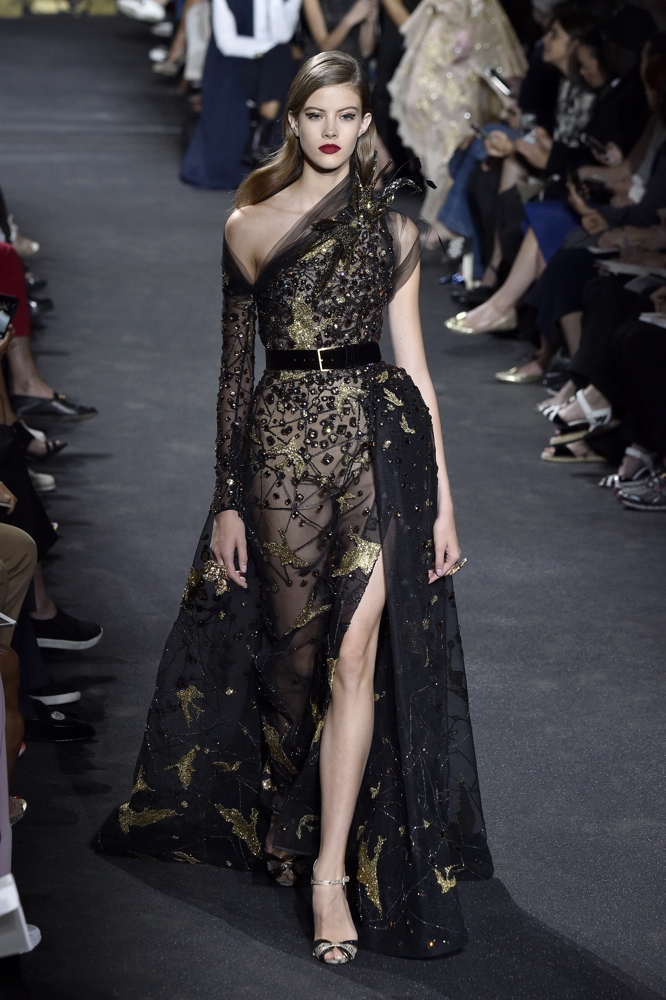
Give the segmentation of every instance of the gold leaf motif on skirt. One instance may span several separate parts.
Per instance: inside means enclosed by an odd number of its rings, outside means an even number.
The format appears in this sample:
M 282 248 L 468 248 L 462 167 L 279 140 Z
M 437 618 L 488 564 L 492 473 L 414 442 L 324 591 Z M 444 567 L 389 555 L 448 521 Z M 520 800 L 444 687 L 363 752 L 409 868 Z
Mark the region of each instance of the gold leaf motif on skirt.
M 379 859 L 385 838 L 378 835 L 376 848 L 372 859 L 369 854 L 368 844 L 362 838 L 359 847 L 358 871 L 357 879 L 365 888 L 367 896 L 376 907 L 380 915 L 382 914 L 377 871 Z M 365 830 L 365 826 L 358 832 L 362 836 Z
M 194 746 L 184 755 L 180 759 L 176 764 L 166 767 L 165 770 L 169 770 L 173 769 L 177 771 L 182 787 L 187 789 L 191 782 L 192 776 L 195 771 L 193 764 L 197 751 L 201 748 Z
M 144 827 L 151 825 L 165 819 L 180 815 L 175 810 L 167 809 L 149 809 L 141 811 L 135 811 L 129 806 L 129 802 L 119 806 L 119 823 L 122 833 L 126 835 L 133 826 Z
M 244 841 L 251 853 L 258 857 L 262 856 L 263 852 L 258 839 L 256 831 L 256 827 L 258 818 L 258 810 L 255 808 L 251 809 L 250 820 L 246 821 L 238 809 L 232 808 L 226 808 L 216 803 L 215 807 L 223 818 L 232 825 L 232 833 L 240 839 Z
M 147 791 L 151 790 L 145 778 L 145 770 L 143 765 L 141 765 L 137 774 L 135 782 L 131 790 L 131 795 L 141 791 Z
M 179 690 L 176 693 L 181 705 L 182 710 L 188 725 L 192 722 L 192 711 L 197 720 L 203 712 L 203 708 L 194 704 L 194 700 L 205 696 L 195 685 L 189 685 L 187 688 Z
M 441 873 L 436 867 L 433 869 L 441 889 L 444 894 L 456 886 L 457 882 L 455 875 L 453 874 L 453 866 L 447 866 L 444 870 L 444 874 Z
M 284 457 L 280 467 L 289 464 L 293 466 L 297 478 L 300 478 L 306 467 L 306 462 L 300 453 L 295 441 L 293 440 L 286 444 L 282 442 L 277 442 L 270 452 L 267 452 L 267 457 L 271 457 L 275 458 Z
M 269 553 L 279 559 L 282 566 L 290 565 L 297 569 L 303 569 L 308 568 L 309 564 L 303 560 L 290 548 L 286 542 L 285 530 L 279 529 L 281 543 L 273 542 L 266 542 L 262 545 Z
M 184 863 L 193 864 L 197 864 L 201 863 L 198 859 L 191 855 L 181 851 L 173 852 L 173 856 L 174 860 Z
M 315 814 L 305 814 L 300 820 L 296 832 L 297 839 L 301 839 L 303 828 L 312 833 L 316 828 L 320 818 Z
M 292 763 L 282 746 L 279 735 L 277 730 L 264 720 L 262 724 L 263 733 L 272 758 L 275 762 L 283 765 L 291 775 L 295 775 L 298 773 L 297 769 Z
M 365 575 L 369 577 L 381 551 L 381 544 L 366 540 L 357 535 L 350 529 L 348 536 L 354 544 L 354 548 L 345 552 L 338 568 L 330 574 L 334 577 L 346 575 L 360 569 Z
M 415 430 L 409 427 L 404 412 L 400 421 L 400 425 L 404 432 L 410 434 L 416 434 Z
M 241 762 L 242 761 L 238 760 L 232 763 L 229 763 L 225 761 L 214 761 L 213 764 L 214 767 L 218 767 L 225 772 L 234 772 L 238 770 L 241 766 Z
M 333 605 L 324 605 L 314 608 L 314 596 L 312 593 L 305 607 L 297 617 L 291 627 L 286 630 L 285 634 L 289 634 L 299 628 L 303 627 L 320 614 L 330 610 Z

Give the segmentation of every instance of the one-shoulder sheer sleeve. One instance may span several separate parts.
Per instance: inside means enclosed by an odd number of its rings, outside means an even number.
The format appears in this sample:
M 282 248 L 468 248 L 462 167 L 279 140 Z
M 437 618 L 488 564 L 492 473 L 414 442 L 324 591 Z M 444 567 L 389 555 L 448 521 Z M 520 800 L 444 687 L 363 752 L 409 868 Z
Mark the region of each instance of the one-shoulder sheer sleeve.
M 406 283 L 418 264 L 425 246 L 430 226 L 426 221 L 418 216 L 412 217 L 403 211 L 392 209 L 386 213 L 387 222 L 393 245 L 394 263 L 392 290 L 392 296 Z
M 243 444 L 254 385 L 254 353 L 256 318 L 252 284 L 244 276 L 225 240 L 222 259 L 223 286 L 222 321 L 222 358 L 217 407 L 216 463 L 216 482 L 211 510 L 215 513 L 231 509 L 242 513 L 241 487 L 240 479 Z

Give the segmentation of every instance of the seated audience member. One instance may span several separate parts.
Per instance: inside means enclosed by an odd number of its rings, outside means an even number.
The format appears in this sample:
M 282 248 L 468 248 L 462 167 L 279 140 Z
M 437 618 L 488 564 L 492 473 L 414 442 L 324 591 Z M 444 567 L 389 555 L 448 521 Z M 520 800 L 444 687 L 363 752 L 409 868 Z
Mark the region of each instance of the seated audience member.
M 664 476 L 666 457 L 666 396 L 663 385 L 663 374 L 666 369 L 666 341 L 663 328 L 647 321 L 652 310 L 662 314 L 666 326 L 666 286 L 659 287 L 648 300 L 624 288 L 621 280 L 604 276 L 592 280 L 586 287 L 582 337 L 579 349 L 571 360 L 570 373 L 575 385 L 582 386 L 567 403 L 552 407 L 546 414 L 557 428 L 542 456 L 545 461 L 571 463 L 606 461 L 595 449 L 608 426 L 621 422 L 621 434 L 628 445 L 617 473 L 603 478 L 599 485 L 612 487 L 624 506 L 650 512 L 666 510 L 666 480 Z M 666 252 L 661 262 L 666 264 Z
M 37 370 L 32 353 L 30 340 L 31 336 L 30 319 L 24 272 L 20 258 L 13 246 L 0 241 L 0 292 L 19 298 L 19 308 L 13 320 L 15 336 L 7 357 L 12 384 L 11 400 L 4 399 L 7 418 L 13 423 L 16 418 L 36 419 L 43 418 L 85 419 L 98 413 L 95 408 L 82 406 L 71 401 L 51 388 Z
M 561 329 L 571 355 L 577 349 L 580 338 L 580 314 L 584 287 L 594 273 L 594 257 L 585 249 L 566 249 L 558 251 L 547 263 L 534 230 L 529 229 L 506 282 L 486 303 L 447 322 L 447 326 L 459 332 L 481 333 L 508 324 L 520 299 L 538 278 L 538 283 L 529 295 L 528 302 L 537 308 L 537 326 L 541 339 L 540 351 L 535 359 L 517 368 L 498 374 L 499 380 L 519 383 L 539 380 L 547 369 L 558 345 L 557 340 Z M 600 234 L 612 226 L 616 228 L 628 225 L 646 227 L 659 222 L 658 210 L 666 205 L 666 144 L 662 143 L 657 153 L 646 189 L 639 203 L 617 208 L 611 205 L 591 207 L 575 193 L 571 192 L 572 204 L 580 210 L 582 226 L 590 237 L 589 242 L 598 242 Z M 648 64 L 645 75 L 648 99 L 662 122 L 666 122 L 666 59 L 659 55 Z M 613 239 L 610 233 L 602 242 Z
M 483 279 L 484 287 L 493 288 L 501 263 L 503 273 L 511 266 L 519 249 L 525 221 L 535 228 L 540 244 L 547 249 L 547 256 L 553 253 L 568 230 L 577 223 L 564 201 L 566 179 L 578 166 L 597 162 L 592 146 L 600 151 L 605 161 L 612 156 L 626 156 L 638 141 L 650 115 L 640 75 L 641 50 L 657 29 L 648 11 L 629 5 L 613 17 L 600 34 L 594 33 L 579 41 L 577 54 L 581 76 L 596 87 L 596 98 L 585 124 L 576 126 L 570 140 L 561 135 L 548 136 L 541 128 L 536 130 L 532 152 L 527 154 L 505 135 L 492 135 L 487 144 L 488 152 L 496 156 L 507 155 L 532 171 L 540 171 L 545 184 L 537 200 L 527 187 L 524 192 L 510 183 L 514 175 L 520 181 L 520 175 L 511 172 L 503 181 L 497 204 L 497 230 L 492 257 Z M 586 7 L 584 12 L 568 12 L 569 17 L 591 16 Z M 470 195 L 474 209 L 475 188 L 472 184 Z

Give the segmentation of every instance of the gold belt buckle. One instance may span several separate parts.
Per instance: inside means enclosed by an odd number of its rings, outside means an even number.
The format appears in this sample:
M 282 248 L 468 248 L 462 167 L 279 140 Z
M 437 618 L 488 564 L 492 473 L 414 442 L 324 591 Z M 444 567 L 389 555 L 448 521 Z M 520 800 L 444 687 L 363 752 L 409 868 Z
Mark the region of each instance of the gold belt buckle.
M 318 359 L 319 371 L 323 372 L 329 369 L 324 368 L 323 364 L 322 353 L 320 352 L 327 350 L 326 348 L 316 348 Z

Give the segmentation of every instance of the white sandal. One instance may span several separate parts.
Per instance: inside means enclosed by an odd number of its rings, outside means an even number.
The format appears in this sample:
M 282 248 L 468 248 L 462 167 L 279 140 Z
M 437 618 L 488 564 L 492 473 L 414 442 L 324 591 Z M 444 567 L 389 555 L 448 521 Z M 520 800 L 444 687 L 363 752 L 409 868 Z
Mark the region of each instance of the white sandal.
M 612 418 L 612 409 L 610 405 L 595 409 L 589 403 L 584 394 L 584 390 L 579 390 L 574 397 L 579 404 L 584 414 L 583 418 L 566 421 L 560 416 L 560 407 L 547 418 L 556 426 L 561 428 L 561 432 L 550 439 L 550 445 L 566 444 L 590 437 L 602 430 L 607 431 L 619 425 L 619 420 Z
M 632 446 L 630 446 L 625 449 L 624 455 L 637 459 L 643 463 L 631 476 L 620 475 L 619 473 L 611 474 L 602 478 L 598 484 L 602 488 L 612 488 L 629 483 L 636 483 L 647 479 L 654 474 L 655 470 L 651 455 L 644 449 Z

